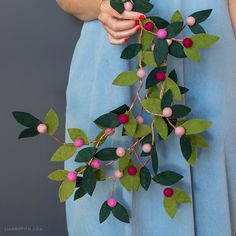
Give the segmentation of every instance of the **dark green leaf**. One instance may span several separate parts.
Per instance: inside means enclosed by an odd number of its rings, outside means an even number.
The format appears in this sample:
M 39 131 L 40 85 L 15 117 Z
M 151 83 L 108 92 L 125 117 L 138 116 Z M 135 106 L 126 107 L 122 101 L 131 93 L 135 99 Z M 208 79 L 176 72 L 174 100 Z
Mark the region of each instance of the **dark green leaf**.
M 143 188 L 147 191 L 151 183 L 151 175 L 148 169 L 149 168 L 143 167 L 140 170 L 140 183 Z
M 99 219 L 100 223 L 102 223 L 109 217 L 111 210 L 111 208 L 107 205 L 107 201 L 105 201 L 102 205 L 101 210 L 100 208 Z
M 174 22 L 172 23 L 167 26 L 167 30 L 168 34 L 167 38 L 173 38 L 177 36 L 181 31 L 183 26 L 183 22 Z
M 123 59 L 131 59 L 136 56 L 141 49 L 142 47 L 142 45 L 138 43 L 134 43 L 136 44 L 131 44 L 126 47 L 122 52 L 121 57 Z
M 190 137 L 186 135 L 182 135 L 184 136 L 181 136 L 180 141 L 181 150 L 184 157 L 184 158 L 188 161 L 191 155 L 192 151 L 191 143 L 190 141 Z
M 174 184 L 181 180 L 183 177 L 183 176 L 175 172 L 171 171 L 164 171 L 153 177 L 153 180 L 158 183 L 165 186 L 173 185 Z
M 83 197 L 87 192 L 86 191 L 83 187 L 79 187 L 81 188 L 77 189 L 74 195 L 74 200 L 78 200 L 78 199 Z
M 174 69 L 169 73 L 168 77 L 171 78 L 176 84 L 178 81 L 178 79 L 176 71 Z
M 180 86 L 179 87 L 181 94 L 184 94 L 188 92 L 189 90 L 190 89 Z
M 116 148 L 105 148 L 103 149 L 102 149 L 95 154 L 95 157 L 100 160 L 107 161 L 109 161 L 117 159 L 119 157 L 116 154 Z
M 156 76 L 156 73 L 160 71 L 166 72 L 166 67 L 164 66 L 162 67 L 158 67 L 153 69 L 149 74 L 146 80 L 146 89 L 150 88 L 154 86 L 158 83 L 155 76 Z
M 118 115 L 110 112 L 111 113 L 107 113 L 101 116 L 94 121 L 94 123 L 103 127 L 110 128 L 115 128 L 119 126 L 120 124 L 118 120 Z
M 190 30 L 195 34 L 203 33 L 207 33 L 206 32 L 202 26 L 198 24 L 196 24 L 192 26 L 189 26 Z
M 178 105 L 174 105 L 170 108 L 172 108 L 172 111 L 173 113 L 171 117 L 172 119 L 176 119 L 184 117 L 190 113 L 191 111 L 192 110 L 188 107 L 184 105 L 176 104 Z
M 97 150 L 95 147 L 88 147 L 84 148 L 78 152 L 78 154 L 76 156 L 75 161 L 78 162 L 87 162 L 91 160 L 94 156 Z
M 124 5 L 122 1 L 123 0 L 110 0 L 110 4 L 112 8 L 116 10 L 118 13 L 122 14 L 124 10 Z
M 24 126 L 29 127 L 37 128 L 38 125 L 42 123 L 41 121 L 32 115 L 28 113 L 24 112 L 15 111 L 13 112 L 12 113 L 16 121 Z
M 171 90 L 167 90 L 164 94 L 161 101 L 161 107 L 162 111 L 165 107 L 170 107 L 172 102 L 173 98 Z
M 82 186 L 82 177 L 78 176 L 77 177 L 76 182 L 76 186 L 77 188 Z
M 34 128 L 26 128 L 28 129 L 24 129 L 20 134 L 18 137 L 19 139 L 24 138 L 37 136 L 39 134 L 38 131 Z
M 206 20 L 210 15 L 212 11 L 212 9 L 206 9 L 208 10 L 204 10 L 196 12 L 191 15 L 193 17 L 196 19 L 196 24 L 198 24 Z
M 110 112 L 118 115 L 123 114 L 128 110 L 129 110 L 129 106 L 128 106 L 125 104 L 111 111 Z
M 166 40 L 164 40 L 156 38 L 155 43 L 154 51 L 153 51 L 154 53 L 154 57 L 157 64 L 159 66 L 167 59 L 168 53 L 168 45 Z
M 152 161 L 152 167 L 155 174 L 157 173 L 158 167 L 158 158 L 155 143 L 152 147 L 151 155 Z
M 165 28 L 169 25 L 169 22 L 162 18 L 154 16 L 149 17 L 150 20 L 152 20 L 158 29 Z
M 91 197 L 93 193 L 96 186 L 96 176 L 92 168 L 93 167 L 88 166 L 84 172 L 82 182 L 82 184 L 84 188 L 88 193 Z
M 121 204 L 117 202 L 117 205 L 111 209 L 112 211 L 112 213 L 114 216 L 115 217 L 121 221 L 127 223 L 129 223 L 129 216 L 127 211 Z
M 185 58 L 186 56 L 184 52 L 184 47 L 179 42 L 175 41 L 173 41 L 171 45 L 169 47 L 169 54 L 177 58 Z
M 134 6 L 132 10 L 138 12 L 145 14 L 149 12 L 153 8 L 153 4 L 150 3 L 146 0 L 136 0 Z

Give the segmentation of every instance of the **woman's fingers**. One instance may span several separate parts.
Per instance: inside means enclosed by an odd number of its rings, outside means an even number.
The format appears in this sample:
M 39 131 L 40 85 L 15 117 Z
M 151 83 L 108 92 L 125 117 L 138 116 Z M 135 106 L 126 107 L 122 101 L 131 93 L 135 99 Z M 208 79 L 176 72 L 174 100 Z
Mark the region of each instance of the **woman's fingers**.
M 126 11 L 126 10 L 121 14 L 120 14 L 114 10 L 113 16 L 117 18 L 118 19 L 136 20 L 142 19 L 140 20 L 142 20 L 146 18 L 147 17 L 143 14 L 139 12 L 131 11 Z
M 108 34 L 108 40 L 111 44 L 118 45 L 125 43 L 129 38 L 127 37 L 128 38 L 117 39 L 112 36 L 113 35 Z

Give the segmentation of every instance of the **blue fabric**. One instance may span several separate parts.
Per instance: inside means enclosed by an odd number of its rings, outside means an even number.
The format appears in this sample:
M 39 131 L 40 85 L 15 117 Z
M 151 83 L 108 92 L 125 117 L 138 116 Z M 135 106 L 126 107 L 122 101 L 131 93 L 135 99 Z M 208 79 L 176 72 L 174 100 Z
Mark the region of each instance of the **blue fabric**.
M 129 193 L 118 184 L 116 186 L 115 195 L 127 208 L 132 217 L 129 225 L 120 222 L 111 216 L 107 221 L 100 225 L 98 218 L 101 205 L 109 196 L 112 181 L 99 182 L 92 198 L 87 195 L 80 200 L 74 201 L 72 196 L 66 203 L 66 213 L 69 236 L 162 236 L 230 236 L 236 233 L 236 177 L 235 173 L 236 161 L 236 124 L 235 120 L 236 114 L 235 104 L 236 100 L 236 44 L 227 7 L 227 0 L 186 0 L 154 1 L 155 7 L 149 15 L 158 15 L 168 19 L 174 11 L 178 9 L 186 16 L 196 11 L 214 7 L 213 15 L 203 24 L 209 33 L 218 34 L 222 39 L 214 46 L 202 51 L 202 63 L 197 63 L 186 60 L 170 58 L 170 69 L 176 69 L 182 85 L 190 89 L 186 96 L 186 104 L 193 109 L 190 117 L 201 118 L 211 120 L 215 124 L 203 135 L 209 139 L 209 148 L 198 152 L 198 160 L 196 165 L 192 170 L 182 157 L 179 146 L 179 139 L 172 134 L 166 142 L 157 145 L 158 152 L 160 159 L 160 171 L 168 168 L 175 170 L 184 175 L 184 179 L 178 186 L 183 187 L 193 199 L 193 205 L 181 205 L 174 219 L 170 219 L 164 211 L 162 190 L 159 185 L 152 183 L 148 192 L 141 189 L 136 193 Z M 82 128 L 92 139 L 99 132 L 93 121 L 99 116 L 125 103 L 129 105 L 136 89 L 114 86 L 110 83 L 121 72 L 135 68 L 136 61 L 128 62 L 119 58 L 124 45 L 119 46 L 111 45 L 107 39 L 107 35 L 100 22 L 96 20 L 89 22 L 85 22 L 73 56 L 67 90 L 66 128 L 77 127 Z M 127 147 L 132 143 L 130 139 L 122 137 L 117 132 L 106 145 L 123 146 Z M 79 166 L 72 158 L 65 162 L 65 169 L 73 170 Z M 116 169 L 115 165 L 110 171 L 111 173 Z M 70 142 L 68 134 L 65 141 Z

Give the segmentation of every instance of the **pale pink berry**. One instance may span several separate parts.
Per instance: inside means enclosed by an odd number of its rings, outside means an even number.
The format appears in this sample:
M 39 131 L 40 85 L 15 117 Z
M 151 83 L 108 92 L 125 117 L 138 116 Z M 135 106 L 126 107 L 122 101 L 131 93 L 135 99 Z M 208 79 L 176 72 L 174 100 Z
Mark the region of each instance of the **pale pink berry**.
M 159 39 L 165 39 L 167 37 L 167 33 L 168 34 L 166 29 L 160 29 L 157 31 L 157 35 Z
M 173 113 L 171 108 L 169 107 L 165 107 L 162 111 L 162 115 L 166 117 L 168 117 L 172 116 L 172 112 Z
M 121 170 L 116 170 L 114 174 L 115 177 L 117 178 L 121 178 L 123 176 L 123 172 L 119 171 Z
M 44 124 L 39 124 L 37 127 L 37 131 L 41 134 L 48 132 L 47 131 L 47 126 Z
M 152 147 L 150 144 L 147 143 L 142 146 L 142 151 L 145 153 L 149 153 L 151 151 Z
M 67 178 L 68 180 L 72 182 L 75 182 L 77 178 L 77 172 L 73 171 L 69 172 L 68 171 Z
M 171 39 L 167 39 L 167 43 L 169 47 L 173 42 L 173 40 Z
M 140 115 L 136 117 L 136 120 L 137 124 L 143 124 L 144 120 L 144 118 Z
M 187 17 L 186 21 L 187 25 L 191 26 L 195 25 L 196 21 L 196 19 L 194 17 L 190 16 L 188 17 Z
M 101 162 L 99 160 L 95 159 L 94 158 L 91 162 L 91 164 L 90 164 L 92 168 L 97 169 L 99 169 L 101 166 Z
M 110 136 L 114 134 L 115 133 L 115 129 L 113 128 L 106 128 L 105 130 L 105 134 L 108 136 Z
M 146 71 L 144 69 L 140 68 L 139 70 L 138 68 L 137 75 L 139 78 L 144 78 L 146 75 Z
M 116 154 L 118 157 L 122 157 L 125 156 L 126 151 L 125 148 L 121 147 L 118 147 L 116 150 Z
M 185 130 L 184 127 L 179 126 L 175 128 L 175 133 L 177 136 L 181 136 L 185 134 Z
M 132 11 L 133 7 L 133 4 L 132 3 L 128 1 L 129 2 L 125 2 L 124 5 L 125 10 L 130 11 Z
M 79 138 L 80 139 L 76 139 L 74 142 L 74 146 L 78 148 L 82 147 L 84 145 L 84 141 L 83 140 Z
M 116 206 L 117 204 L 117 200 L 114 198 L 109 198 L 107 201 L 108 206 L 112 208 Z

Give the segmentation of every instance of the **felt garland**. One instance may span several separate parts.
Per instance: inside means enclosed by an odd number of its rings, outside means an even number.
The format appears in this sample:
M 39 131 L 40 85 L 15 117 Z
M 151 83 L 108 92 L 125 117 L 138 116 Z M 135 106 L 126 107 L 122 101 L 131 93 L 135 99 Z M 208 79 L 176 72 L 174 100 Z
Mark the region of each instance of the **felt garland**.
M 210 127 L 212 122 L 198 118 L 190 119 L 185 118 L 191 111 L 190 107 L 180 103 L 188 89 L 179 85 L 176 70 L 167 71 L 167 59 L 168 55 L 178 58 L 187 58 L 197 62 L 201 61 L 199 49 L 208 47 L 214 44 L 219 38 L 215 35 L 207 34 L 205 30 L 200 24 L 208 18 L 212 10 L 208 9 L 194 13 L 184 20 L 180 12 L 176 11 L 171 18 L 170 22 L 158 16 L 149 16 L 141 15 L 139 20 L 140 32 L 137 43 L 130 44 L 122 51 L 121 58 L 129 60 L 138 56 L 138 62 L 137 69 L 120 73 L 113 81 L 114 86 L 131 86 L 137 83 L 138 87 L 133 101 L 130 106 L 125 104 L 97 118 L 94 122 L 101 130 L 94 140 L 90 140 L 83 130 L 76 128 L 69 128 L 68 133 L 72 142 L 66 143 L 58 138 L 55 133 L 59 125 L 59 119 L 57 113 L 51 108 L 43 121 L 26 112 L 13 111 L 15 120 L 27 128 L 20 133 L 19 138 L 33 137 L 39 134 L 47 133 L 61 145 L 50 159 L 54 162 L 64 162 L 75 155 L 75 161 L 81 164 L 76 170 L 57 170 L 48 175 L 49 179 L 61 182 L 59 189 L 59 198 L 61 202 L 66 201 L 74 192 L 74 200 L 78 200 L 87 194 L 93 196 L 97 181 L 112 180 L 110 196 L 101 205 L 99 216 L 100 223 L 104 222 L 111 213 L 119 220 L 127 223 L 131 222 L 127 209 L 114 197 L 114 189 L 118 181 L 128 192 L 137 191 L 141 185 L 147 191 L 152 181 L 163 187 L 163 206 L 168 215 L 172 218 L 176 215 L 177 209 L 179 204 L 191 203 L 191 199 L 183 189 L 173 186 L 182 179 L 182 175 L 170 169 L 159 171 L 158 154 L 156 147 L 157 142 L 164 142 L 173 132 L 179 139 L 180 147 L 183 157 L 193 167 L 197 159 L 197 149 L 208 147 L 208 142 L 203 136 L 199 135 Z M 121 13 L 125 10 L 132 10 L 147 14 L 154 6 L 147 0 L 124 1 L 118 0 L 111 0 L 110 4 L 117 12 Z M 127 136 L 135 140 L 130 147 L 102 147 L 108 138 L 118 131 L 117 127 L 122 127 L 122 136 Z M 118 161 L 118 168 L 112 176 L 106 176 L 104 170 Z M 178 37 L 187 26 L 194 33 L 184 38 Z M 151 124 L 144 124 L 143 111 L 153 117 Z M 132 110 L 136 106 L 140 106 L 139 114 L 136 118 Z M 140 94 L 145 84 L 146 94 L 142 98 Z M 145 67 L 153 68 L 148 75 Z M 141 160 L 140 156 L 145 157 L 145 161 Z M 141 148 L 141 153 L 136 149 Z

